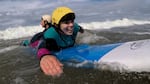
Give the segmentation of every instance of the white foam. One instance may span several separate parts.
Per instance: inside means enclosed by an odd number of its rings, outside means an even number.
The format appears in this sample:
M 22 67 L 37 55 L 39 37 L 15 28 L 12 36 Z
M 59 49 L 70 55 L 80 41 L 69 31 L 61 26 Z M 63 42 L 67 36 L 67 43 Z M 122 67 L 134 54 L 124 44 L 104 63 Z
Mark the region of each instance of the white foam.
M 135 34 L 142 35 L 146 34 L 150 34 L 150 32 L 132 32 Z
M 136 20 L 124 18 L 123 19 L 119 19 L 112 21 L 108 21 L 110 20 L 103 22 L 98 22 L 84 23 L 80 23 L 80 25 L 84 27 L 86 29 L 94 30 L 95 29 L 109 29 L 115 27 L 119 27 L 130 26 L 137 25 L 150 24 L 150 21 L 144 21 L 140 20 L 142 21 L 138 20 Z
M 32 36 L 37 33 L 43 31 L 43 30 L 44 29 L 39 26 L 27 26 L 25 27 L 11 28 L 9 28 L 5 30 L 0 31 L 0 37 L 1 35 L 0 39 L 5 39 L 3 40 L 11 39 L 15 39 L 25 37 Z
M 98 34 L 93 34 L 89 32 L 86 32 L 86 31 L 82 34 L 79 33 L 78 37 L 77 35 L 77 42 L 83 44 L 81 43 L 90 44 L 94 44 L 100 41 L 103 42 L 101 41 L 105 42 L 109 42 L 110 40 L 105 37 L 101 36 L 96 35 Z M 82 39 L 81 40 L 81 38 L 82 38 Z
M 106 70 L 115 71 L 123 72 L 130 71 L 127 66 L 116 62 L 111 63 L 113 62 L 103 62 L 99 63 L 95 62 L 95 64 L 94 68 L 102 70 Z
M 5 52 L 10 51 L 18 47 L 19 46 L 8 46 L 10 47 L 6 47 L 2 49 L 0 49 L 0 53 L 4 53 Z
M 95 30 L 110 29 L 116 27 L 121 27 L 128 26 L 137 25 L 150 24 L 150 21 L 135 20 L 124 18 L 122 19 L 118 19 L 113 21 L 97 22 L 83 23 L 79 23 L 84 29 Z M 43 28 L 40 26 L 19 26 L 21 27 L 13 28 L 8 28 L 5 30 L 1 30 L 0 33 L 0 37 L 1 35 L 0 39 L 5 39 L 3 40 L 11 39 L 15 39 L 25 37 L 32 36 L 37 33 L 43 31 Z
M 20 77 L 17 77 L 13 80 L 15 84 L 28 84 L 24 79 Z

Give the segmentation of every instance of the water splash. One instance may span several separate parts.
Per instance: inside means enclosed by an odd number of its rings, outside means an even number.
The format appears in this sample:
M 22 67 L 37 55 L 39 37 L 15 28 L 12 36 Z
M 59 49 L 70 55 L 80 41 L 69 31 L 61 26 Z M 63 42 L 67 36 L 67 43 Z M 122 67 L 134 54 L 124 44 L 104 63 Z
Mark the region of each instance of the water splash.
M 20 46 L 15 46 L 17 45 L 13 46 L 6 47 L 2 49 L 0 49 L 0 53 L 5 53 L 5 52 L 13 50 L 19 47 Z
M 115 27 L 119 27 L 130 26 L 137 25 L 150 24 L 150 21 L 135 20 L 124 18 L 123 19 L 119 19 L 112 21 L 97 22 L 83 23 L 78 23 L 85 29 L 91 30 L 95 30 L 98 29 L 96 30 L 110 29 Z M 10 39 L 14 39 L 26 37 L 32 36 L 37 33 L 43 31 L 43 27 L 42 29 L 41 26 L 18 26 L 20 27 L 12 28 L 8 28 L 4 30 L 1 30 L 0 33 L 0 37 L 1 35 L 0 39 L 6 40 Z

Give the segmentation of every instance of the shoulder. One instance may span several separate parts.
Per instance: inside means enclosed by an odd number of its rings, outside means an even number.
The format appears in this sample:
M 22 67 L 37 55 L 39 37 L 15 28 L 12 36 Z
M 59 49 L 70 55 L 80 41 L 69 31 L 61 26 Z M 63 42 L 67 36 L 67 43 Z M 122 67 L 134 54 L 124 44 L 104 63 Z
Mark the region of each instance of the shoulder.
M 79 25 L 76 23 L 74 23 L 74 26 L 75 30 L 74 28 L 75 32 L 77 32 L 84 33 L 84 29 Z
M 56 38 L 58 34 L 54 27 L 51 27 L 44 32 L 44 37 L 45 39 L 52 38 Z
M 74 31 L 77 32 L 80 30 L 80 26 L 76 23 L 74 23 Z
M 79 25 L 76 23 L 74 23 L 74 27 L 78 27 Z
M 74 27 L 77 28 L 79 28 L 79 25 L 76 23 L 74 23 Z

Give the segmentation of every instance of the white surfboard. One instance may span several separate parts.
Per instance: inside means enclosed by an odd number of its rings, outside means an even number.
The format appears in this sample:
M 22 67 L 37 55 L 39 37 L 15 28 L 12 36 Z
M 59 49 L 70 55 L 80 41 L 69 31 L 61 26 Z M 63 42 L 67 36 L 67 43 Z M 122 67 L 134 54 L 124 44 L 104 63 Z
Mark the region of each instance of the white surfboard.
M 74 63 L 78 64 L 86 62 L 93 63 L 100 63 L 98 64 L 106 63 L 111 65 L 112 64 L 117 64 L 122 65 L 128 69 L 128 70 L 135 71 L 150 71 L 150 39 L 146 40 L 144 40 L 134 41 L 122 43 L 109 44 L 103 45 L 80 45 L 70 48 L 62 50 L 61 51 L 56 53 L 58 59 L 63 62 Z M 88 65 L 89 64 L 85 65 L 88 66 Z M 91 66 L 90 64 L 89 66 Z M 81 65 L 80 67 L 82 67 Z M 84 65 L 83 66 L 84 68 Z

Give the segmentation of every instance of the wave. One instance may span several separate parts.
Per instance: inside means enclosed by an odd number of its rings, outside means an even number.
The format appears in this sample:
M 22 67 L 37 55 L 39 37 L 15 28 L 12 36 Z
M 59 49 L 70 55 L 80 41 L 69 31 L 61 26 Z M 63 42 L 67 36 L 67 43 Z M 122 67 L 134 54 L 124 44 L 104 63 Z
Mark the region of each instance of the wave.
M 150 24 L 150 21 L 135 20 L 131 19 L 123 18 L 124 19 L 119 19 L 112 21 L 97 22 L 83 23 L 79 23 L 79 25 L 81 25 L 84 29 L 93 30 L 98 30 L 109 29 L 117 27 L 123 27 L 127 26 L 125 27 L 129 26 L 138 25 Z M 4 30 L 1 30 L 0 33 L 0 37 L 1 35 L 0 39 L 6 40 L 11 39 L 16 39 L 20 38 L 33 36 L 35 34 L 44 30 L 43 29 L 41 26 L 19 26 L 21 27 L 12 28 L 8 28 Z
M 0 53 L 4 53 L 8 51 L 15 50 L 13 49 L 20 47 L 18 46 L 8 46 L 10 47 L 6 47 L 2 49 L 0 49 Z
M 43 30 L 41 27 L 42 26 L 27 26 L 23 27 L 25 26 L 20 27 L 22 26 L 15 28 L 8 28 L 5 30 L 0 31 L 0 37 L 1 35 L 0 39 L 6 40 L 11 39 L 16 39 L 20 38 L 27 37 L 31 36 Z
M 98 29 L 108 29 L 116 27 L 121 27 L 130 26 L 137 25 L 150 24 L 150 21 L 135 20 L 131 19 L 123 18 L 124 19 L 119 19 L 112 21 L 108 21 L 110 20 L 103 22 L 98 22 L 84 23 L 80 23 L 80 25 L 87 29 L 91 30 Z

